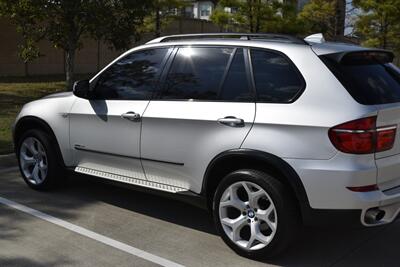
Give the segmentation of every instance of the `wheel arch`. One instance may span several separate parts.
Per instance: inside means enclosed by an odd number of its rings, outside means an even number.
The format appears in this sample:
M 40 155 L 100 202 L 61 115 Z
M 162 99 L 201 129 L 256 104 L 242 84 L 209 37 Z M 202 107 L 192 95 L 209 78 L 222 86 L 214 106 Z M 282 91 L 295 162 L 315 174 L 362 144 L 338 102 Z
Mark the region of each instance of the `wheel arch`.
M 308 198 L 302 182 L 295 170 L 286 162 L 282 159 L 272 154 L 261 151 L 249 149 L 236 149 L 223 152 L 219 154 L 209 163 L 204 176 L 201 194 L 206 198 L 208 208 L 212 208 L 212 201 L 214 193 L 218 185 L 224 176 L 233 171 L 244 168 L 252 168 L 267 172 L 272 175 L 274 175 L 290 189 L 297 201 L 302 214 L 308 214 L 307 212 L 310 208 Z
M 19 140 L 24 132 L 25 132 L 32 129 L 38 129 L 43 131 L 51 136 L 52 138 L 51 142 L 55 145 L 56 151 L 60 161 L 61 161 L 62 166 L 66 167 L 65 166 L 64 160 L 60 148 L 58 141 L 54 132 L 48 123 L 42 119 L 39 118 L 34 116 L 25 116 L 21 118 L 17 121 L 17 122 L 13 128 L 13 139 L 15 152 L 18 153 L 17 148 Z

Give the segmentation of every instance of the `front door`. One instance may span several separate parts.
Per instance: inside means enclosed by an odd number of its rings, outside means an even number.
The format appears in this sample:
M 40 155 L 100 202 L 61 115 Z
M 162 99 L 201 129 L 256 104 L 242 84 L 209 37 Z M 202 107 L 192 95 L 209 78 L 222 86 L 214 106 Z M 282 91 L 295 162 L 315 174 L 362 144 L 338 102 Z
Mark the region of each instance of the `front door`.
M 77 171 L 117 180 L 127 179 L 126 182 L 130 182 L 129 178 L 145 179 L 140 159 L 140 142 L 142 117 L 156 86 L 160 72 L 168 53 L 168 48 L 144 50 L 131 53 L 119 59 L 100 74 L 91 85 L 94 89 L 89 100 L 79 98 L 74 104 L 70 113 L 70 145 L 75 157 Z
M 204 173 L 211 160 L 218 154 L 227 150 L 240 148 L 253 123 L 255 115 L 255 99 L 248 79 L 249 73 L 246 67 L 246 49 L 230 47 L 192 47 L 179 47 L 168 71 L 164 74 L 162 90 L 158 98 L 151 101 L 143 116 L 141 150 L 142 162 L 147 178 L 151 181 L 177 187 L 198 193 L 201 189 Z

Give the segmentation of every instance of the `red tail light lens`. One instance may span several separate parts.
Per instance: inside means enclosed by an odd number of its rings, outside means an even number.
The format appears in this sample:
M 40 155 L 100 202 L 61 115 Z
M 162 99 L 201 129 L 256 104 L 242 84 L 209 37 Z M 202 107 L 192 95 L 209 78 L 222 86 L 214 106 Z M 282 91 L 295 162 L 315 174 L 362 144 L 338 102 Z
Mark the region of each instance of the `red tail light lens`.
M 348 122 L 334 127 L 329 130 L 329 137 L 333 145 L 341 152 L 355 154 L 366 154 L 384 151 L 392 148 L 395 140 L 396 130 L 396 126 L 381 127 L 377 128 L 376 125 L 376 116 L 374 116 Z
M 390 127 L 382 128 L 378 128 L 377 131 L 377 136 L 376 151 L 378 152 L 388 150 L 392 148 L 394 144 L 396 133 L 396 126 L 392 126 Z

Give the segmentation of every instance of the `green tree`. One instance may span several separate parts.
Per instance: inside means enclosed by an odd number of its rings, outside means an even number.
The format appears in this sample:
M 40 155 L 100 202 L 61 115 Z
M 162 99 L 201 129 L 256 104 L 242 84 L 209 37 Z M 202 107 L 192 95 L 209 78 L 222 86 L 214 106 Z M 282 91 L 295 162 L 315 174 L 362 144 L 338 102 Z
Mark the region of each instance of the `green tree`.
M 215 24 L 219 25 L 221 30 L 227 31 L 231 28 L 252 32 L 266 32 L 279 33 L 296 34 L 303 31 L 302 23 L 297 17 L 297 5 L 296 1 L 258 0 L 221 0 L 210 18 Z M 227 12 L 225 8 L 230 8 L 231 12 Z
M 188 3 L 184 0 L 152 0 L 152 7 L 149 13 L 145 18 L 144 23 L 142 29 L 143 32 L 154 32 L 154 37 L 159 37 L 161 34 L 162 28 L 166 26 L 175 18 L 181 15 L 181 9 L 185 7 Z
M 335 15 L 335 1 L 316 0 L 312 0 L 305 5 L 303 9 L 299 14 L 299 18 L 304 24 L 306 33 L 313 33 L 320 32 L 333 38 L 334 26 L 332 19 Z
M 355 25 L 355 35 L 361 38 L 363 45 L 387 49 L 392 49 L 399 53 L 400 53 L 400 0 L 354 0 L 353 4 L 356 8 L 360 8 L 361 10 Z
M 211 21 L 218 26 L 221 32 L 228 32 L 230 28 L 232 19 L 232 15 L 224 10 L 224 7 L 218 6 L 217 6 L 212 13 L 210 17 Z
M 138 32 L 136 26 L 141 24 L 145 15 L 153 1 L 139 0 L 132 1 L 128 0 L 2 0 L 0 7 L 2 15 L 8 17 L 16 26 L 18 31 L 22 33 L 24 40 L 25 40 L 21 46 L 21 55 L 30 60 L 38 56 L 36 45 L 39 40 L 45 39 L 51 42 L 54 47 L 63 49 L 65 53 L 66 63 L 65 65 L 67 89 L 71 90 L 74 80 L 75 55 L 77 50 L 81 48 L 83 36 L 101 38 L 117 49 L 125 48 L 131 44 L 132 39 L 137 37 Z
M 275 13 L 271 15 L 269 19 L 262 24 L 261 29 L 264 32 L 279 33 L 296 35 L 304 32 L 304 26 L 303 21 L 300 20 L 297 15 L 297 5 L 296 1 L 285 1 L 281 2 L 273 2 L 273 9 Z
M 241 30 L 252 32 L 260 32 L 262 25 L 276 15 L 277 10 L 275 9 L 277 0 L 221 0 L 217 7 L 217 14 L 211 17 L 212 21 L 221 27 L 224 27 L 224 22 L 229 21 Z M 230 8 L 231 12 L 224 11 L 226 7 Z
M 319 32 L 323 33 L 327 39 L 334 39 L 341 38 L 344 34 L 344 26 L 345 16 L 346 0 L 312 0 L 304 6 L 303 10 L 299 13 L 298 17 L 304 26 L 304 30 L 307 34 Z

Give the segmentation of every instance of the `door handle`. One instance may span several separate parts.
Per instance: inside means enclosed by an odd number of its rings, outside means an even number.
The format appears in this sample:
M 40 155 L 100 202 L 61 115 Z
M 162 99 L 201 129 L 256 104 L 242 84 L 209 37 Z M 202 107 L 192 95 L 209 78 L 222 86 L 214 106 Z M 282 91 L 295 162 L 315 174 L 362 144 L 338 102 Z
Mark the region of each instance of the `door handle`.
M 120 116 L 125 119 L 129 120 L 133 122 L 140 122 L 141 118 L 140 114 L 130 111 L 126 113 L 124 113 Z
M 239 118 L 237 118 L 233 116 L 226 116 L 228 117 L 218 119 L 218 122 L 221 124 L 226 125 L 232 127 L 244 127 L 245 125 L 244 120 Z

